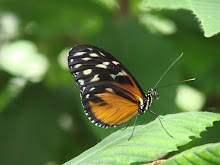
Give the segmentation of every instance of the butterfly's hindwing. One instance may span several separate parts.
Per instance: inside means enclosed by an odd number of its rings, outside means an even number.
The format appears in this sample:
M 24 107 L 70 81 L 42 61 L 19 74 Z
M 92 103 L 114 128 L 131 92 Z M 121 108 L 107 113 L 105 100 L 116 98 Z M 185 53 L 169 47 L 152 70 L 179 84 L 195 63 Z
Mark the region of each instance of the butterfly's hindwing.
M 80 45 L 74 47 L 69 53 L 68 62 L 69 68 L 77 84 L 80 88 L 81 94 L 81 99 L 85 112 L 87 116 L 95 125 L 103 127 L 110 127 L 119 125 L 125 122 L 138 113 L 140 99 L 144 96 L 143 92 L 138 84 L 134 78 L 124 66 L 116 59 L 107 52 L 99 48 L 93 46 L 87 45 Z

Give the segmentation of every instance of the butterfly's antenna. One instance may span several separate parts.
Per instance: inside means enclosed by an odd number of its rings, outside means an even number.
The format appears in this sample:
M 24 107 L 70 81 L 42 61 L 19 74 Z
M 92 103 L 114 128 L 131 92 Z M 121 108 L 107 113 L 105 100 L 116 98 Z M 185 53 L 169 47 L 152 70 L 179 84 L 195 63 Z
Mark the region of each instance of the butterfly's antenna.
M 181 55 L 171 64 L 161 77 L 156 84 L 153 89 L 157 88 L 156 87 L 165 75 L 176 62 L 182 57 L 183 53 L 181 53 Z
M 163 86 L 161 86 L 154 89 L 157 89 L 170 86 L 173 85 L 180 83 L 191 81 L 193 81 L 197 78 L 192 78 L 190 79 L 185 80 L 178 82 L 174 83 Z
M 133 130 L 129 139 L 128 138 L 128 142 L 132 137 L 135 129 L 137 118 L 139 114 L 137 114 L 135 120 L 134 127 L 133 125 Z
M 160 116 L 156 113 L 152 111 L 149 109 L 148 111 L 154 114 L 155 115 L 156 115 L 159 120 L 161 125 L 168 135 L 173 138 L 173 137 L 165 128 L 162 123 L 160 119 Z M 153 105 L 152 103 L 153 108 L 155 109 Z

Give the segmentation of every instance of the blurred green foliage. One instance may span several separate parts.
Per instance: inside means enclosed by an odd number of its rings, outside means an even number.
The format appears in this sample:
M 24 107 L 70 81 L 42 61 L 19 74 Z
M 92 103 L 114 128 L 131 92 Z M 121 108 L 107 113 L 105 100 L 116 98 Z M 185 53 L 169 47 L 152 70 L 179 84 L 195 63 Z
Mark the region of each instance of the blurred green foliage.
M 220 104 L 220 79 L 219 74 L 220 50 L 219 45 L 220 39 L 218 35 L 211 38 L 205 38 L 195 18 L 190 11 L 182 10 L 152 10 L 144 8 L 141 0 L 111 0 L 107 2 L 103 0 L 67 0 L 63 1 L 53 0 L 42 1 L 36 0 L 28 1 L 2 0 L 0 4 L 0 16 L 1 20 L 0 35 L 0 49 L 5 45 L 21 40 L 27 40 L 35 44 L 38 50 L 48 61 L 48 68 L 46 73 L 36 82 L 20 75 L 14 75 L 1 66 L 6 61 L 0 61 L 0 153 L 1 157 L 0 164 L 45 165 L 55 165 L 63 163 L 94 145 L 106 136 L 118 129 L 122 128 L 125 124 L 118 128 L 104 129 L 95 126 L 85 117 L 80 101 L 79 90 L 67 68 L 60 66 L 60 58 L 66 60 L 68 52 L 61 57 L 60 53 L 65 49 L 69 49 L 77 44 L 89 44 L 97 46 L 109 52 L 125 65 L 139 82 L 145 92 L 155 84 L 163 73 L 179 54 L 185 52 L 182 58 L 161 81 L 160 86 L 186 79 L 196 77 L 197 81 L 186 83 L 206 95 L 206 102 L 201 111 L 219 112 Z M 154 100 L 154 105 L 158 113 L 162 115 L 181 112 L 175 103 L 176 85 L 158 90 L 161 97 L 159 101 Z M 195 139 L 189 144 L 179 149 L 191 148 L 196 145 L 219 141 L 220 134 L 219 130 L 220 124 L 216 123 L 214 127 L 201 134 L 202 139 Z M 145 124 L 155 118 L 152 114 L 147 113 L 139 118 L 138 124 Z M 25 79 L 26 83 L 17 90 L 12 89 L 15 85 L 11 80 L 15 78 Z M 16 22 L 16 31 L 12 33 L 10 29 L 10 18 Z M 6 55 L 16 62 L 16 57 Z M 169 29 L 169 34 L 165 29 Z

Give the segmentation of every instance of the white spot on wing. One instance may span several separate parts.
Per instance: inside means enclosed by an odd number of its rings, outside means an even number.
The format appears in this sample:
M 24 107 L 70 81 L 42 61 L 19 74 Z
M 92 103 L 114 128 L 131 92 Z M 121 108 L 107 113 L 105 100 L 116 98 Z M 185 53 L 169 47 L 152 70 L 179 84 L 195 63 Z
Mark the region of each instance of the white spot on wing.
M 78 79 L 78 83 L 81 85 L 84 85 L 84 80 L 80 79 L 79 81 Z
M 103 62 L 102 64 L 107 66 L 108 64 L 109 66 L 110 62 Z
M 90 94 L 88 94 L 84 97 L 86 98 L 89 98 Z
M 105 65 L 101 64 L 97 64 L 95 67 L 103 68 L 106 69 L 108 67 Z
M 87 52 L 78 52 L 73 55 L 75 56 L 79 56 L 85 54 Z
M 127 74 L 122 70 L 120 73 L 119 71 L 117 75 L 111 74 L 109 75 L 114 79 L 118 76 L 127 76 Z
M 100 77 L 99 79 L 98 74 L 97 74 L 89 81 L 91 82 L 95 82 L 100 80 Z
M 71 59 L 70 58 L 70 62 L 73 62 L 75 60 Z
M 111 92 L 113 92 L 112 88 L 107 88 L 104 90 Z
M 112 63 L 115 63 L 113 64 L 118 65 L 120 63 L 116 61 L 112 61 Z
M 81 59 L 85 61 L 91 60 L 91 58 L 86 57 L 84 58 Z
M 86 48 L 91 51 L 92 51 L 92 48 Z
M 83 65 L 81 64 L 77 64 L 73 67 L 76 68 L 78 68 Z
M 86 87 L 83 87 L 82 90 L 83 93 Z
M 89 75 L 92 71 L 92 69 L 86 69 L 88 70 L 84 70 L 83 73 L 85 75 Z
M 95 123 L 95 121 L 93 120 L 90 122 Z
M 112 74 L 109 75 L 114 79 L 116 78 L 116 75 Z
M 94 53 L 91 53 L 90 56 L 93 57 L 98 57 L 98 54 Z
M 93 87 L 89 90 L 91 91 L 95 90 L 95 87 Z
M 127 76 L 127 75 L 123 70 L 116 75 L 118 76 Z
M 105 56 L 102 52 L 98 52 L 103 56 Z

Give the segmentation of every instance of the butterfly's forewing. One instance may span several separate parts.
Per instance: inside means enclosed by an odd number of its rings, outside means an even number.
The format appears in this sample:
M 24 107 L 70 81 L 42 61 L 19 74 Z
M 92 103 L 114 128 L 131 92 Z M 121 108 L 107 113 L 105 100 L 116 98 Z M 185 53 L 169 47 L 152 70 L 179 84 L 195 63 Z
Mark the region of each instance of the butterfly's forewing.
M 87 45 L 78 45 L 71 49 L 69 53 L 68 62 L 69 68 L 77 84 L 80 88 L 81 94 L 81 99 L 85 112 L 87 116 L 92 122 L 98 126 L 105 127 L 105 128 L 119 125 L 127 121 L 137 114 L 140 105 L 143 104 L 143 100 L 144 94 L 138 83 L 125 67 L 115 58 L 107 52 L 99 48 L 93 46 Z

